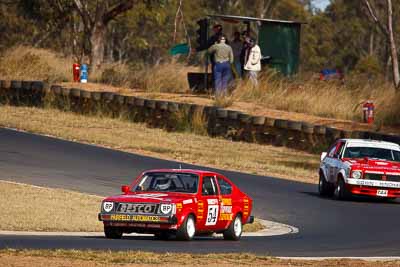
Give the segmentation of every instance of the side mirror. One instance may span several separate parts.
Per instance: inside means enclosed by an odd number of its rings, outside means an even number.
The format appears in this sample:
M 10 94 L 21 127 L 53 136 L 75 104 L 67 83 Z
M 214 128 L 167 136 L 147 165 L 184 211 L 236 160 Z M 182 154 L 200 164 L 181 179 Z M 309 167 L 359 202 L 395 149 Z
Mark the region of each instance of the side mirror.
M 126 194 L 130 191 L 130 187 L 126 185 L 124 185 L 121 187 L 121 191 Z
M 320 157 L 321 161 L 323 161 L 327 155 L 327 152 L 323 152 L 321 155 L 321 159 Z

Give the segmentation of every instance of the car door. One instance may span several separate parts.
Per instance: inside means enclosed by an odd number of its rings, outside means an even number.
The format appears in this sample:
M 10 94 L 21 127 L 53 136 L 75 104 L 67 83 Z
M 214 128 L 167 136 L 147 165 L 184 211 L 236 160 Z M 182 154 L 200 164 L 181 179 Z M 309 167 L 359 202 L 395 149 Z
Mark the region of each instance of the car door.
M 218 188 L 216 178 L 215 176 L 204 176 L 202 180 L 202 185 L 201 200 L 203 207 L 203 219 L 200 223 L 201 228 L 205 230 L 213 230 L 218 229 L 218 224 L 220 213 L 220 204 Z
M 343 152 L 346 143 L 344 141 L 340 141 L 337 146 L 333 156 L 334 160 L 334 164 L 333 169 L 334 180 L 336 180 L 340 171 L 342 167 L 342 160 Z
M 331 146 L 328 150 L 327 155 L 323 161 L 322 163 L 325 170 L 325 174 L 328 181 L 331 182 L 333 181 L 332 176 L 333 178 L 333 167 L 335 163 L 333 156 L 336 149 L 336 142 L 335 144 Z
M 240 203 L 234 203 L 238 201 L 233 198 L 233 191 L 234 185 L 228 180 L 225 177 L 217 175 L 217 181 L 219 189 L 220 194 L 219 196 L 220 212 L 219 219 L 217 225 L 218 229 L 222 229 L 220 230 L 226 229 L 229 225 L 233 218 L 234 212 L 235 212 L 233 206 L 236 204 L 236 208 Z

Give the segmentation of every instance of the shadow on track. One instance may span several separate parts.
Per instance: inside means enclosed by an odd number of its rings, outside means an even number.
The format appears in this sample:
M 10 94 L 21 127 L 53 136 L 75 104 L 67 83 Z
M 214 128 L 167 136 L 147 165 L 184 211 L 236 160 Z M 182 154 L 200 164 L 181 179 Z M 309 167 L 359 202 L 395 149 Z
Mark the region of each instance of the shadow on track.
M 302 194 L 310 196 L 318 199 L 321 200 L 333 201 L 338 202 L 360 203 L 379 204 L 385 204 L 396 205 L 400 203 L 399 201 L 400 199 L 395 199 L 377 198 L 365 196 L 352 196 L 345 200 L 337 200 L 330 197 L 323 197 L 318 194 L 320 193 L 314 192 L 299 192 Z

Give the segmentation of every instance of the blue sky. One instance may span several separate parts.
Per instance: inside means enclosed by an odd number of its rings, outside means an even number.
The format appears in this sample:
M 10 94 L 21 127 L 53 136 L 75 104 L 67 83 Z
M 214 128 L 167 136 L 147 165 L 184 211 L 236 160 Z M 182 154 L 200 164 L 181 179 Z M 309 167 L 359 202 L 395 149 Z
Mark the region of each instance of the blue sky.
M 320 9 L 323 10 L 327 7 L 326 6 L 330 3 L 330 0 L 313 0 L 315 6 Z

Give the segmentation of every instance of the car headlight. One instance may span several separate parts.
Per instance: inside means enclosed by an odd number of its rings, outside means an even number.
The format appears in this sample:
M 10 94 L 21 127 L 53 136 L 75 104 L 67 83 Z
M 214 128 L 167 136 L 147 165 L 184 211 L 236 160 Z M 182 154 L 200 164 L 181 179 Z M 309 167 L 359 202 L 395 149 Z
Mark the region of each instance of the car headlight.
M 161 204 L 160 207 L 160 212 L 165 215 L 170 214 L 174 214 L 176 210 L 176 208 L 175 204 Z
M 112 202 L 103 202 L 103 210 L 106 212 L 110 212 L 112 211 L 114 207 L 114 203 Z
M 360 171 L 353 171 L 351 177 L 355 179 L 360 179 L 362 175 L 362 172 Z

